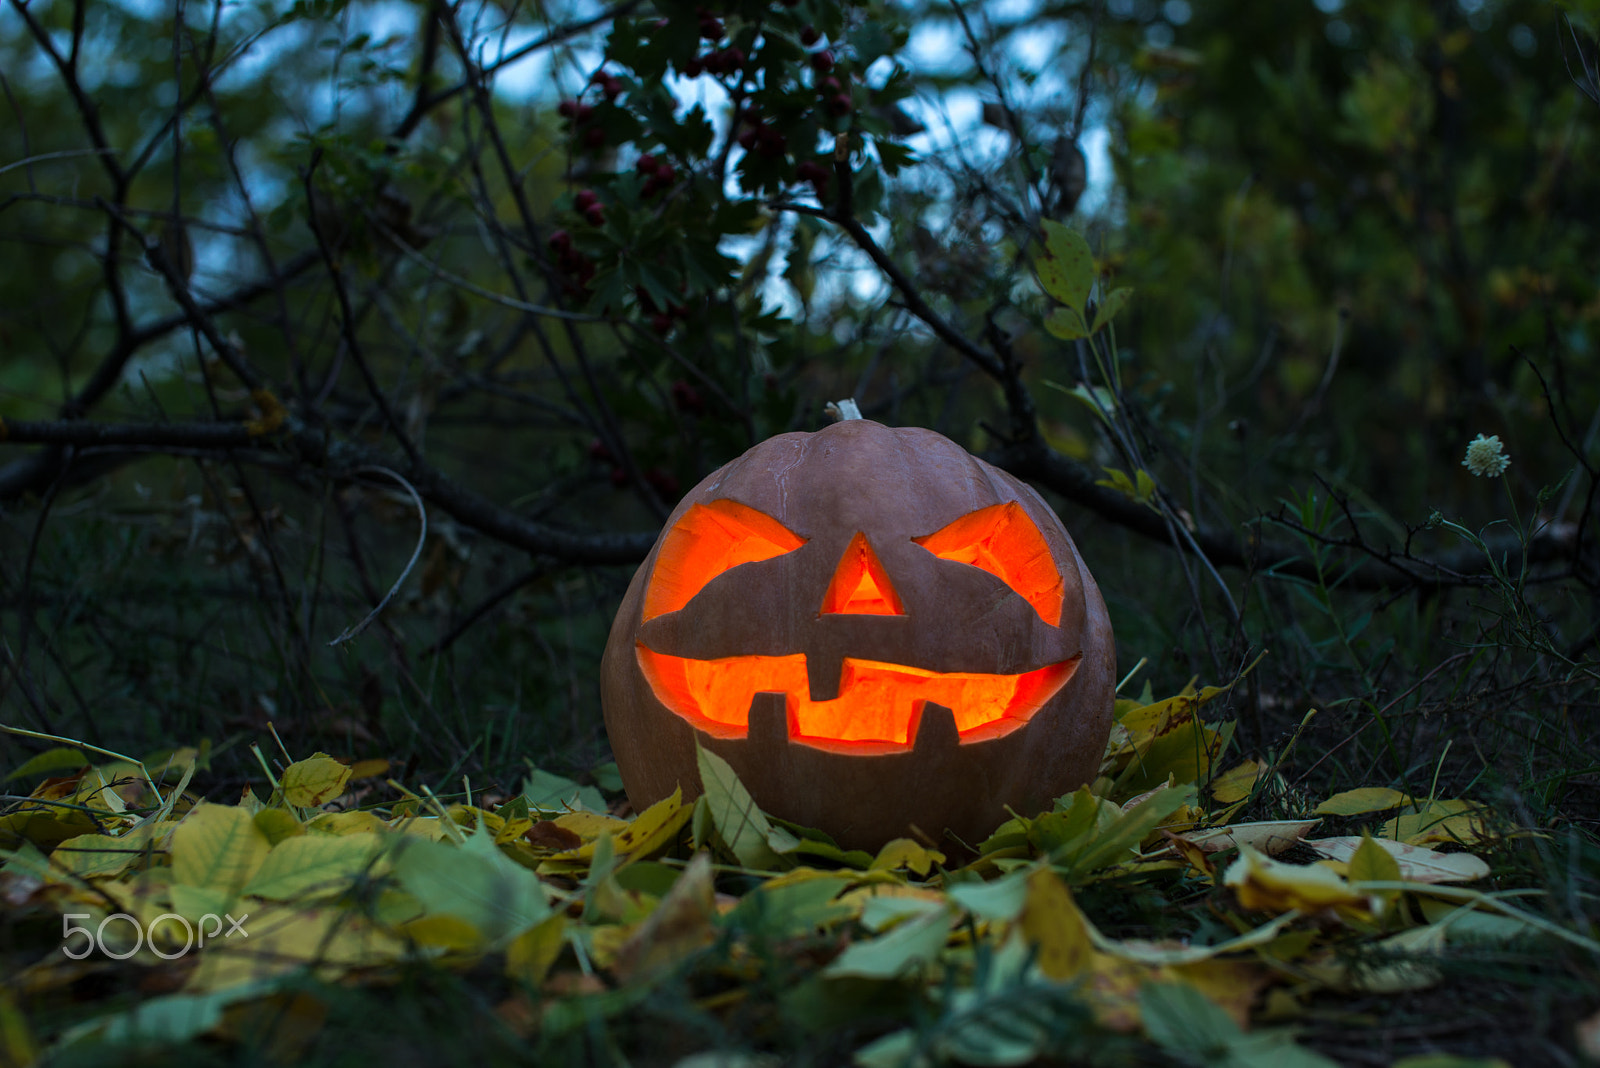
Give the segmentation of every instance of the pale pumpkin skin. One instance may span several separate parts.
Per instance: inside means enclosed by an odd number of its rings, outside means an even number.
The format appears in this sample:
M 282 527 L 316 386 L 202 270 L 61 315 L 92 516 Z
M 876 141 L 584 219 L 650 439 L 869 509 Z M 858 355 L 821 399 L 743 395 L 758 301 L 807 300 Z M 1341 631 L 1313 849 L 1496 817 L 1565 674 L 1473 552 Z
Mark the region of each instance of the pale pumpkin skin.
M 1098 587 L 1055 514 L 1030 487 L 932 431 L 850 418 L 813 433 L 789 433 L 765 441 L 701 481 L 677 506 L 651 553 L 638 568 L 614 621 L 602 663 L 602 702 L 608 734 L 631 805 L 639 811 L 682 787 L 687 798 L 700 792 L 695 741 L 727 760 L 763 811 L 828 833 L 845 848 L 874 850 L 896 836 L 975 847 L 1013 811 L 1032 815 L 1096 776 L 1112 723 L 1116 664 L 1112 628 Z M 639 643 L 658 653 L 698 659 L 806 653 L 814 700 L 835 697 L 844 655 L 934 671 L 1017 674 L 1081 656 L 1073 676 L 1025 722 L 999 737 L 962 741 L 950 710 L 928 704 L 912 748 L 822 746 L 789 740 L 784 696 L 763 693 L 753 701 L 746 737 L 698 730 L 658 700 L 639 663 Z M 664 539 L 692 505 L 729 498 L 772 517 L 807 543 L 790 553 L 731 569 L 713 579 L 680 610 L 643 622 L 645 594 Z M 981 508 L 1015 501 L 1037 526 L 1064 581 L 1060 626 L 1049 625 L 1024 597 L 981 568 L 937 558 L 913 541 Z M 819 614 L 819 607 L 844 551 L 858 531 L 865 534 L 903 603 L 905 616 Z

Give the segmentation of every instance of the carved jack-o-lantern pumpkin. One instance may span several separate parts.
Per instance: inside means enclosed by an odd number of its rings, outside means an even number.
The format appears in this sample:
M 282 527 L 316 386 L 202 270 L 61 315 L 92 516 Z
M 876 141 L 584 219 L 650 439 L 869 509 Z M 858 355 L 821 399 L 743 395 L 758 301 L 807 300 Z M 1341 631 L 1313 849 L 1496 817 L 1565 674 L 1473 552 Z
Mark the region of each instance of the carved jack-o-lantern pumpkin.
M 763 442 L 700 482 L 680 503 L 629 587 L 608 639 L 602 671 L 602 699 L 609 736 L 631 803 L 640 810 L 679 787 L 698 792 L 695 740 L 726 759 L 764 810 L 826 831 L 847 847 L 868 848 L 917 831 L 937 840 L 946 830 L 973 845 L 1005 818 L 1004 806 L 1030 813 L 1094 777 L 1111 724 L 1115 662 L 1111 628 L 1097 587 L 1057 517 L 1029 487 L 932 431 L 848 419 L 814 433 L 790 433 Z

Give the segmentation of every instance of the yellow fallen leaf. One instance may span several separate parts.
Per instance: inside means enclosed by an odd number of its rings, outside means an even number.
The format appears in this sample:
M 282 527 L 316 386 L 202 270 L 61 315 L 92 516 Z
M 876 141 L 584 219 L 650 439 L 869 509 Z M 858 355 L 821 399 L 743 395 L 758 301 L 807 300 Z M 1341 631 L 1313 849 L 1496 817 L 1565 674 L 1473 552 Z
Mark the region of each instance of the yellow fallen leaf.
M 1487 825 L 1488 809 L 1467 800 L 1451 799 L 1423 803 L 1417 811 L 1400 815 L 1386 822 L 1381 829 L 1380 837 L 1415 845 L 1450 842 L 1468 845 L 1491 838 Z
M 1058 980 L 1074 979 L 1090 966 L 1094 951 L 1087 921 L 1076 905 L 1069 888 L 1052 870 L 1044 867 L 1028 877 L 1026 902 L 1018 923 L 1029 945 L 1037 946 L 1037 965 L 1046 976 Z
M 547 918 L 516 937 L 506 948 L 506 974 L 529 987 L 537 987 L 543 980 L 565 945 L 567 917 L 561 912 L 555 912 Z
M 171 848 L 173 882 L 236 894 L 246 885 L 266 858 L 270 848 L 269 840 L 256 825 L 250 813 L 241 807 L 201 803 L 194 808 L 173 833 Z
M 616 948 L 612 968 L 619 980 L 626 982 L 635 977 L 657 974 L 674 966 L 716 939 L 714 923 L 716 916 L 712 868 L 709 852 L 701 851 L 694 857 L 647 919 L 636 927 L 627 939 Z
M 926 876 L 935 864 L 943 863 L 946 858 L 944 853 L 926 847 L 908 838 L 896 838 L 885 844 L 870 865 L 868 870 L 893 870 L 905 867 L 919 876 Z
M 1410 845 L 1385 838 L 1371 838 L 1374 843 L 1394 858 L 1398 866 L 1399 878 L 1406 881 L 1435 884 L 1472 881 L 1486 877 L 1490 871 L 1489 864 L 1471 853 L 1441 853 L 1423 846 Z M 1324 856 L 1337 861 L 1348 861 L 1364 840 L 1359 837 L 1336 837 L 1306 840 L 1305 844 Z M 1350 878 L 1362 878 L 1352 874 Z
M 444 914 L 434 914 L 420 917 L 397 926 L 396 931 L 417 945 L 436 949 L 460 951 L 481 950 L 487 948 L 482 934 L 474 924 L 458 917 Z
M 281 781 L 283 796 L 288 803 L 299 808 L 317 807 L 339 797 L 351 776 L 351 768 L 320 751 L 309 758 L 294 763 L 285 768 Z
M 1219 803 L 1228 804 L 1242 800 L 1251 793 L 1258 779 L 1270 767 L 1266 763 L 1252 759 L 1248 759 L 1216 777 L 1210 784 L 1211 797 Z
M 1303 913 L 1315 913 L 1327 909 L 1349 909 L 1370 910 L 1369 898 L 1356 890 L 1335 872 L 1317 865 L 1299 866 L 1271 860 L 1247 845 L 1240 848 L 1240 855 L 1225 873 L 1224 884 L 1234 889 L 1242 907 L 1280 913 L 1293 909 Z
M 1394 789 L 1378 787 L 1363 787 L 1335 794 L 1318 805 L 1314 811 L 1318 815 L 1328 816 L 1333 815 L 1346 816 L 1393 809 L 1411 802 L 1410 796 Z

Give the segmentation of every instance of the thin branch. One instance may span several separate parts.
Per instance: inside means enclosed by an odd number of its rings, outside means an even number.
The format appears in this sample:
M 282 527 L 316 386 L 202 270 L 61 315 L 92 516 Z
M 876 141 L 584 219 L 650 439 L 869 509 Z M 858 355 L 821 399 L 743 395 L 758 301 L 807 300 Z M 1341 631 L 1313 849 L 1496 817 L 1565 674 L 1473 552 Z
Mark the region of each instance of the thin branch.
M 428 528 L 426 508 L 422 499 L 415 488 L 402 476 L 386 467 L 376 466 L 364 466 L 355 470 L 355 474 L 370 473 L 381 474 L 398 482 L 410 495 L 417 509 L 419 518 L 419 535 L 413 554 L 398 578 L 384 597 L 363 619 L 329 642 L 329 646 L 337 646 L 358 636 L 365 631 L 384 610 L 407 579 L 418 561 L 425 546 Z

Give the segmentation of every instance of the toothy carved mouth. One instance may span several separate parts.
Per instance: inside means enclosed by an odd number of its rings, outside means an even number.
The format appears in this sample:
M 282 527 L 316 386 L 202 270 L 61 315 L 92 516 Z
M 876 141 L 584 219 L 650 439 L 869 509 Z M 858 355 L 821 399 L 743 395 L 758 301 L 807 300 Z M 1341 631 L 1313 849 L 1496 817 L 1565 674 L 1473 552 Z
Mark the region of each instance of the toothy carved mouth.
M 810 699 L 806 655 L 743 656 L 701 661 L 659 653 L 638 644 L 638 661 L 658 700 L 696 728 L 717 737 L 742 737 L 748 732 L 750 703 L 759 693 L 783 692 L 787 696 L 790 739 L 834 746 L 854 742 L 865 748 L 910 747 L 922 704 L 929 702 L 951 708 L 962 743 L 1000 737 L 1021 727 L 1071 679 L 1081 659 L 1075 658 L 1020 674 L 944 673 L 876 661 L 844 658 L 838 698 L 820 701 Z

